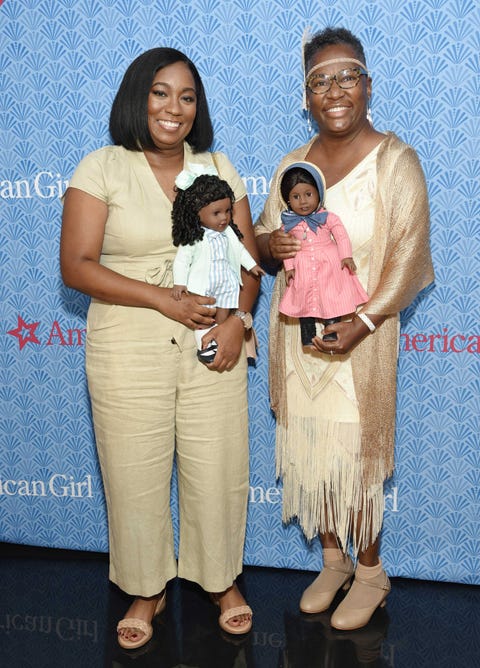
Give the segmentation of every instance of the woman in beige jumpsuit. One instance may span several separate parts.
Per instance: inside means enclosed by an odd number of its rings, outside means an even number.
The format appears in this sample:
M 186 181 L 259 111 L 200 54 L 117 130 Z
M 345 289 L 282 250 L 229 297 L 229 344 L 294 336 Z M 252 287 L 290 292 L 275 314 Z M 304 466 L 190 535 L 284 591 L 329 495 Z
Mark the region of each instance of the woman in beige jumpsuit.
M 214 330 L 218 348 L 214 362 L 206 366 L 197 360 L 193 330 L 212 325 L 212 299 L 189 294 L 176 301 L 171 297 L 172 263 L 176 251 L 171 236 L 171 206 L 176 194 L 174 180 L 181 170 L 215 169 L 231 186 L 235 194 L 234 219 L 243 234 L 246 248 L 257 257 L 249 207 L 244 185 L 225 154 L 208 152 L 214 138 L 202 82 L 193 63 L 180 51 L 158 47 L 139 56 L 128 68 L 111 109 L 110 130 L 114 143 L 86 156 L 77 167 L 65 196 L 61 246 L 61 271 L 66 284 L 93 297 L 87 321 L 86 365 L 97 446 L 107 502 L 110 546 L 110 580 L 136 598 L 118 628 L 120 645 L 129 649 L 145 644 L 152 635 L 151 619 L 165 607 L 165 584 L 177 575 L 195 582 L 213 595 L 222 612 L 219 623 L 229 633 L 244 633 L 251 628 L 251 612 L 234 581 L 242 569 L 248 487 L 248 438 L 244 320 L 235 313 Z M 178 562 L 175 557 L 170 509 L 170 487 L 174 454 L 177 462 L 180 527 Z M 248 313 L 257 295 L 258 281 L 244 272 L 239 309 Z

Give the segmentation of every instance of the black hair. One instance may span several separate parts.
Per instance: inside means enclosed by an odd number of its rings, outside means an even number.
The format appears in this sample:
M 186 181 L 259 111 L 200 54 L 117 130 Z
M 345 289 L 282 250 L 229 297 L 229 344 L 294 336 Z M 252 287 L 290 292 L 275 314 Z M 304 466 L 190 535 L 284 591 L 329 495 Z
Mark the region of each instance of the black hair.
M 328 27 L 323 30 L 314 34 L 310 41 L 306 43 L 304 51 L 304 59 L 305 71 L 307 71 L 309 63 L 316 53 L 326 47 L 334 45 L 345 45 L 350 47 L 354 51 L 356 58 L 366 65 L 366 60 L 364 50 L 362 44 L 359 39 L 348 30 L 342 27 L 336 28 L 332 27 Z
M 298 183 L 304 183 L 313 186 L 318 193 L 318 190 L 318 185 L 311 173 L 306 169 L 299 167 L 294 167 L 286 170 L 281 180 L 280 187 L 281 195 L 285 202 L 288 203 L 290 192 Z M 319 192 L 319 198 L 321 199 Z
M 131 151 L 157 150 L 148 127 L 148 118 L 147 114 L 148 98 L 155 74 L 163 68 L 178 62 L 184 62 L 188 67 L 194 80 L 196 95 L 196 116 L 191 130 L 186 139 L 194 152 L 202 152 L 208 150 L 213 142 L 214 134 L 204 87 L 199 72 L 191 60 L 180 51 L 165 46 L 148 50 L 136 58 L 130 65 L 125 73 L 111 108 L 109 128 L 114 145 L 120 145 Z
M 184 245 L 191 245 L 204 238 L 204 229 L 200 222 L 199 213 L 202 208 L 216 201 L 229 198 L 233 206 L 235 199 L 234 193 L 228 183 L 217 176 L 204 174 L 197 177 L 191 186 L 184 190 L 178 189 L 178 193 L 172 207 L 172 230 L 173 242 L 175 246 Z M 232 218 L 230 225 L 240 240 L 244 237 Z

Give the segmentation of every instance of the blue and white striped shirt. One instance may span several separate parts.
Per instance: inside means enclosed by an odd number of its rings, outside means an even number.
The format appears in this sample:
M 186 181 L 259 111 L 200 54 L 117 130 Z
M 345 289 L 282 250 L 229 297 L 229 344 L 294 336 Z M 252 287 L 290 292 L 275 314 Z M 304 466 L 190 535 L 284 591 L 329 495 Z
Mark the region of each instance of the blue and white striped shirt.
M 205 228 L 204 234 L 210 245 L 211 257 L 209 281 L 207 296 L 213 296 L 216 300 L 215 306 L 222 308 L 237 308 L 239 295 L 239 282 L 234 270 L 231 266 L 228 259 L 228 250 L 229 242 L 225 233 Z

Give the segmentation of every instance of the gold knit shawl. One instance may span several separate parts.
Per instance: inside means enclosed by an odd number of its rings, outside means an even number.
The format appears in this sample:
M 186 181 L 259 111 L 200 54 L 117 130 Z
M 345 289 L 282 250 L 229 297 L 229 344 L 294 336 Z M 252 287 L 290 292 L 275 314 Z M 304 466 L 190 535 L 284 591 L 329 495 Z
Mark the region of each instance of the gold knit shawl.
M 413 148 L 400 141 L 393 133 L 388 133 L 380 145 L 377 155 L 377 186 L 372 250 L 367 290 L 371 300 L 361 308 L 367 313 L 388 316 L 383 324 L 371 335 L 362 340 L 352 352 L 351 358 L 353 378 L 360 416 L 363 483 L 365 489 L 384 480 L 393 473 L 396 394 L 396 377 L 398 350 L 398 313 L 409 305 L 417 293 L 433 281 L 434 275 L 429 246 L 429 208 L 425 178 L 417 155 Z M 284 290 L 283 272 L 279 271 L 273 290 L 271 306 L 269 357 L 269 375 L 271 406 L 279 423 L 287 427 L 285 373 L 285 343 L 284 326 L 278 315 L 278 305 Z M 279 176 L 289 164 L 305 158 L 315 138 L 307 144 L 295 150 L 283 158 L 273 178 L 270 193 L 262 213 L 255 226 L 256 236 L 271 232 L 281 226 L 280 212 L 284 206 L 279 192 Z

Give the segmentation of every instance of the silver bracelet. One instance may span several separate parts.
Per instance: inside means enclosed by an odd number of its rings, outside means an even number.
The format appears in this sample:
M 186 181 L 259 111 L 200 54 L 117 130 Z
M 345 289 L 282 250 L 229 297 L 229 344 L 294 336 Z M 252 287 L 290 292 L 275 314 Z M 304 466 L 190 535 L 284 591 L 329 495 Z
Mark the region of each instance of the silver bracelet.
M 360 312 L 356 314 L 368 328 L 370 331 L 371 334 L 375 331 L 376 327 L 374 324 L 366 314 L 362 312 Z

